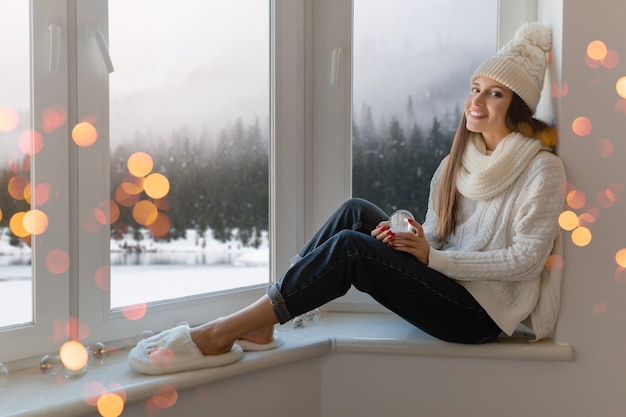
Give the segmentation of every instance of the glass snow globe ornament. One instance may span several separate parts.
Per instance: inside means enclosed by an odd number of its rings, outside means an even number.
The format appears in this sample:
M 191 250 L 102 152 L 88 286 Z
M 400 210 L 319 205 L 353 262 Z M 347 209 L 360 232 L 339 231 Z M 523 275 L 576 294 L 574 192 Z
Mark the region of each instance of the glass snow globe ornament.
M 414 216 L 408 210 L 400 209 L 391 214 L 389 219 L 391 231 L 395 233 L 402 232 L 409 232 L 412 230 L 412 226 L 408 220 L 414 220 Z

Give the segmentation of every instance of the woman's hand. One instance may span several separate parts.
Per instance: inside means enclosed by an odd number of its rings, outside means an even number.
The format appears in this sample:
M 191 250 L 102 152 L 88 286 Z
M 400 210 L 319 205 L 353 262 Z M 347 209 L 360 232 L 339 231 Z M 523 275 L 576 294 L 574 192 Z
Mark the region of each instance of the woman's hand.
M 409 253 L 417 258 L 423 264 L 428 265 L 428 259 L 430 248 L 428 242 L 424 236 L 423 228 L 416 220 L 408 219 L 412 227 L 412 231 L 408 232 L 400 232 L 394 233 L 390 230 L 388 221 L 382 222 L 371 233 L 372 236 L 398 251 Z

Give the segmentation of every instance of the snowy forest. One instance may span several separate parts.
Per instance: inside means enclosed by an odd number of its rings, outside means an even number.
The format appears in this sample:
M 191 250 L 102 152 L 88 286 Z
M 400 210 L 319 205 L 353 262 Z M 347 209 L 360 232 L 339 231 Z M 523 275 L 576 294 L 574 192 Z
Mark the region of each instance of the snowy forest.
M 154 161 L 154 171 L 165 175 L 171 184 L 169 194 L 158 206 L 167 212 L 171 226 L 169 233 L 160 238 L 170 240 L 184 237 L 187 230 L 196 230 L 201 237 L 210 230 L 214 238 L 224 242 L 233 239 L 245 246 L 258 247 L 263 241 L 262 236 L 268 229 L 269 195 L 269 140 L 266 130 L 261 128 L 258 121 L 248 126 L 240 120 L 221 131 L 216 139 L 206 132 L 194 135 L 182 128 L 167 137 L 158 137 L 152 134 L 140 135 L 115 147 L 111 153 L 111 196 L 127 172 L 127 159 L 133 153 L 139 151 L 148 153 Z M 400 208 L 408 209 L 421 221 L 425 215 L 430 179 L 440 161 L 449 151 L 458 117 L 447 115 L 441 120 L 434 118 L 429 126 L 420 126 L 415 122 L 400 121 L 398 115 L 375 123 L 370 108 L 364 105 L 358 121 L 353 122 L 353 196 L 365 198 L 377 204 L 389 213 Z M 25 201 L 13 199 L 7 190 L 7 182 L 17 174 L 6 167 L 0 174 L 0 206 L 3 214 L 0 227 L 7 227 L 13 213 L 30 209 Z M 115 239 L 131 232 L 140 240 L 144 227 L 133 221 L 132 207 L 120 206 L 120 216 L 111 226 L 111 237 Z M 18 175 L 29 179 L 28 163 L 25 163 Z M 17 245 L 21 239 L 13 237 L 12 242 Z

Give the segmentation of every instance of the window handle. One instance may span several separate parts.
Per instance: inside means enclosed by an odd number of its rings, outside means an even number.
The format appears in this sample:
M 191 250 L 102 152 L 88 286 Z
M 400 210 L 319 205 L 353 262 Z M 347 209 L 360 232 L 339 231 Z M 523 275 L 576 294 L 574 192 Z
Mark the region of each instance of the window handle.
M 336 86 L 338 82 L 339 66 L 341 61 L 342 55 L 342 48 L 334 48 L 332 51 L 331 61 L 330 78 L 330 83 L 332 86 Z
M 48 23 L 49 47 L 49 62 L 48 68 L 49 72 L 58 71 L 59 67 L 60 56 L 61 38 L 61 28 L 59 24 L 55 21 L 51 21 Z
M 107 44 L 103 33 L 100 28 L 94 29 L 88 29 L 88 36 L 94 38 L 97 44 L 99 49 L 105 65 L 109 73 L 113 73 L 114 69 Z

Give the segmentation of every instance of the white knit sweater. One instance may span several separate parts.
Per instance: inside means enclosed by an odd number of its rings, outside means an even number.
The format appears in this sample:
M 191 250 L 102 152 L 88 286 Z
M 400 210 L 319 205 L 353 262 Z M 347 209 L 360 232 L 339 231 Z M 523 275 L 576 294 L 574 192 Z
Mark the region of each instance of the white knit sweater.
M 426 237 L 431 245 L 429 260 L 430 267 L 456 280 L 468 290 L 504 332 L 511 335 L 521 322 L 528 319 L 527 323 L 532 329 L 537 340 L 552 335 L 559 309 L 560 285 L 562 270 L 561 235 L 557 220 L 564 204 L 565 175 L 562 162 L 555 154 L 537 149 L 519 169 L 519 174 L 513 181 L 507 180 L 503 190 L 495 195 L 473 200 L 461 194 L 458 227 L 445 244 L 438 244 L 434 239 L 438 218 L 435 201 L 445 159 L 440 165 L 432 179 L 428 211 L 423 225 Z M 497 170 L 503 170 L 501 178 L 509 177 L 511 168 L 503 164 L 495 164 Z M 507 136 L 493 154 L 484 158 L 501 158 L 504 151 L 497 153 L 501 145 L 507 141 Z M 556 257 L 550 268 L 545 265 L 551 253 Z M 510 148 L 513 155 L 519 155 L 519 149 Z M 523 138 L 536 143 L 533 139 Z

